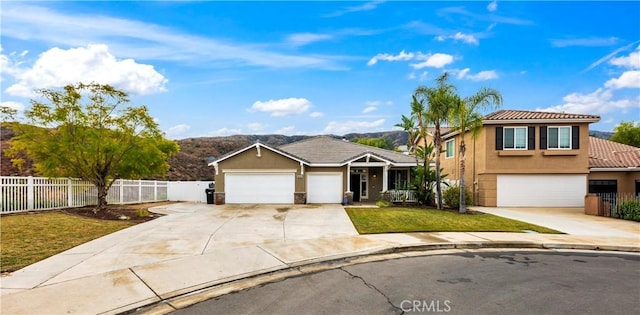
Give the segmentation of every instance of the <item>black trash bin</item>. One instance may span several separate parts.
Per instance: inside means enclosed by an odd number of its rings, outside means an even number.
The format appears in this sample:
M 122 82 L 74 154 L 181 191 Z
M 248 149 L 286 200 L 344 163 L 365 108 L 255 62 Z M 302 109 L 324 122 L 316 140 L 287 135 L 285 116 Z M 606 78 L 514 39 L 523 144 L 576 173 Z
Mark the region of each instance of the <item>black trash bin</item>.
M 214 204 L 214 195 L 215 189 L 211 188 L 209 188 L 205 189 L 207 204 Z

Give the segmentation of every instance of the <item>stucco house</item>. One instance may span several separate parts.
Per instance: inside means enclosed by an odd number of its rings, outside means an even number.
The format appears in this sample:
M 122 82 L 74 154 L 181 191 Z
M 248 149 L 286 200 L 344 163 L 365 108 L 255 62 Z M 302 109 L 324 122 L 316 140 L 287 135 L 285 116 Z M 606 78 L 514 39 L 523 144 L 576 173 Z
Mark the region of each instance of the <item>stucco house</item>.
M 403 187 L 409 180 L 410 168 L 419 165 L 414 157 L 391 151 L 341 140 L 326 136 L 319 136 L 275 148 L 261 143 L 256 143 L 218 158 L 209 164 L 215 168 L 216 191 L 214 195 L 216 204 L 259 203 L 284 204 L 323 203 L 342 203 L 345 196 L 354 201 L 375 201 L 381 198 L 381 192 Z
M 589 166 L 590 172 L 588 176 L 588 193 L 614 193 L 626 195 L 640 195 L 640 148 L 614 142 L 593 137 L 589 137 Z
M 589 162 L 589 124 L 599 121 L 601 117 L 593 115 L 541 112 L 516 110 L 501 110 L 484 116 L 482 129 L 475 140 L 469 132 L 464 133 L 467 148 L 465 180 L 474 197 L 474 204 L 484 206 L 553 207 L 584 207 L 584 198 L 588 190 L 588 178 L 591 172 Z M 443 136 L 443 152 L 441 158 L 441 165 L 449 179 L 459 180 L 458 146 L 462 135 L 455 131 L 447 131 Z

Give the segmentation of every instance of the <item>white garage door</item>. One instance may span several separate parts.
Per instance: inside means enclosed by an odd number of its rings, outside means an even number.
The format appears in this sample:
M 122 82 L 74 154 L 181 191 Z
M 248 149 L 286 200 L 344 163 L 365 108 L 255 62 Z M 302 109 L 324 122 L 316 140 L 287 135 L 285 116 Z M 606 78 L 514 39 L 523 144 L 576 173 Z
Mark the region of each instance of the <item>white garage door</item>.
M 586 193 L 586 175 L 497 175 L 497 207 L 583 207 Z
M 341 203 L 343 198 L 343 184 L 342 173 L 307 173 L 307 203 Z
M 291 204 L 294 202 L 295 180 L 295 173 L 225 173 L 225 195 L 226 203 L 234 204 L 243 203 L 276 204 Z

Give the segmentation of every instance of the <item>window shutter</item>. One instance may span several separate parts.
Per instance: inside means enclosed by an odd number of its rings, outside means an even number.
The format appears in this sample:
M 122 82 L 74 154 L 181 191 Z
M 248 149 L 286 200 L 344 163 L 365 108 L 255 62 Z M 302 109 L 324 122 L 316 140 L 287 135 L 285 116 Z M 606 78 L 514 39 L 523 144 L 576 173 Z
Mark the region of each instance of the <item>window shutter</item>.
M 496 136 L 495 138 L 496 142 L 495 146 L 496 150 L 503 150 L 503 127 L 496 127 Z
M 528 150 L 535 150 L 535 127 L 531 126 L 529 126 L 528 129 L 528 142 L 527 140 L 528 146 Z
M 572 149 L 579 149 L 580 146 L 579 141 L 580 138 L 579 133 L 579 126 L 572 126 L 571 129 L 572 145 Z
M 542 150 L 546 150 L 547 148 L 547 127 L 545 126 L 541 126 L 540 129 L 540 149 Z

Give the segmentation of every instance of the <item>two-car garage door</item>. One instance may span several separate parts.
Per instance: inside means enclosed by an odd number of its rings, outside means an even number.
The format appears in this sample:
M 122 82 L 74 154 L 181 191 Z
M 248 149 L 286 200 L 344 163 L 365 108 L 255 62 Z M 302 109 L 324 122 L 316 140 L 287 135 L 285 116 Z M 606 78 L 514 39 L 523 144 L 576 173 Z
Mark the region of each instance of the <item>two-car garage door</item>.
M 295 182 L 295 173 L 225 173 L 225 195 L 226 203 L 235 204 L 249 203 L 268 204 L 291 204 L 294 202 Z
M 584 197 L 586 193 L 586 175 L 497 175 L 497 207 L 580 207 L 584 206 Z

